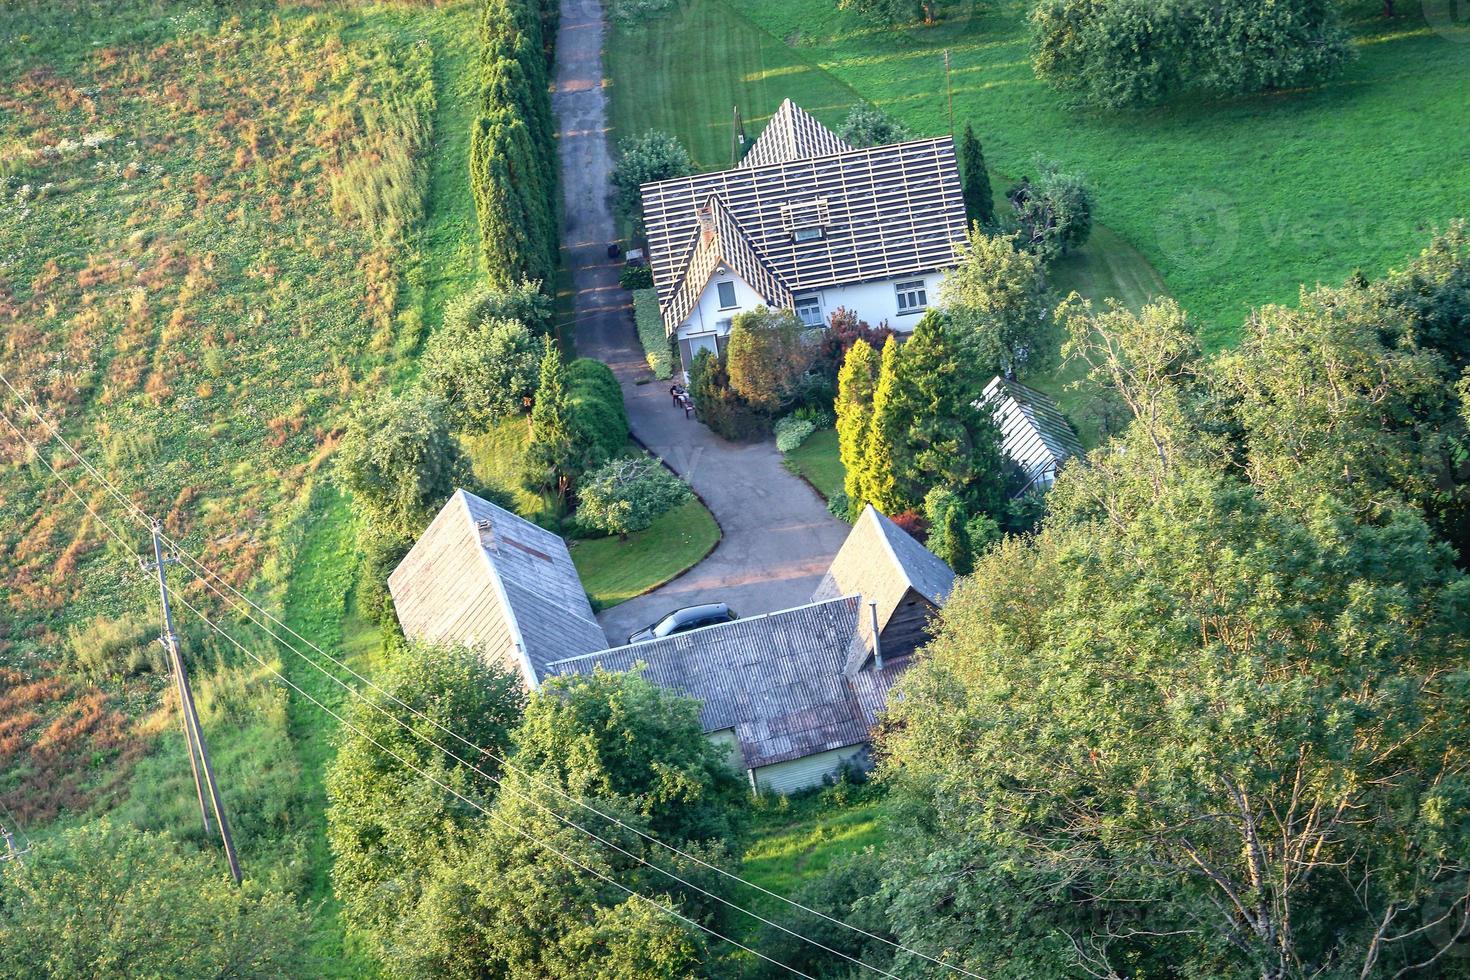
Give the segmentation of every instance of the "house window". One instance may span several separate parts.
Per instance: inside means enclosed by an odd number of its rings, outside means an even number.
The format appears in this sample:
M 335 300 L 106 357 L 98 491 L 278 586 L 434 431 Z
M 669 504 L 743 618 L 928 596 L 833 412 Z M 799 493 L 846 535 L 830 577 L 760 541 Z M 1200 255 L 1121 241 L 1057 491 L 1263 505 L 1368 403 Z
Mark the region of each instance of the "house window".
M 792 233 L 792 240 L 795 244 L 820 240 L 825 237 L 825 230 L 820 226 L 808 226 L 795 229 Z
M 738 305 L 736 294 L 735 284 L 731 281 L 725 281 L 716 283 L 719 302 L 721 310 L 736 308 Z
M 795 311 L 803 324 L 808 327 L 819 327 L 824 326 L 820 296 L 808 296 L 795 299 Z
M 899 315 L 914 313 L 924 310 L 927 306 L 926 283 L 921 280 L 896 284 L 897 308 Z

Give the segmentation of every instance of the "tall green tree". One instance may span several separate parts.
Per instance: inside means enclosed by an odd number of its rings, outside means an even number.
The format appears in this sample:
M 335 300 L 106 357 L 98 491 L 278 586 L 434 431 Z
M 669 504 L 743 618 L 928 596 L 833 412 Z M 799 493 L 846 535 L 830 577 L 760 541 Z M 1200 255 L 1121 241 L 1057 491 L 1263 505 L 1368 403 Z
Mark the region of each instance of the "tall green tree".
M 650 130 L 637 137 L 624 140 L 619 145 L 619 157 L 611 178 L 614 188 L 613 205 L 618 214 L 631 222 L 636 236 L 641 238 L 645 234 L 641 190 L 642 184 L 686 176 L 694 172 L 693 162 L 688 151 L 678 139 L 666 132 Z
M 443 399 L 417 390 L 399 398 L 385 392 L 355 405 L 349 415 L 346 429 L 336 455 L 336 477 L 350 491 L 376 535 L 408 540 L 420 532 L 455 489 L 472 481 L 469 465 L 452 434 Z
M 308 956 L 305 939 L 310 935 L 310 919 L 288 895 L 248 878 L 239 888 L 229 879 L 217 852 L 201 853 L 162 834 L 140 831 L 104 820 L 62 831 L 33 845 L 27 859 L 0 863 L 0 975 L 9 977 L 62 978 L 113 976 L 261 978 L 313 974 L 323 966 Z
M 885 343 L 881 356 L 878 378 L 874 392 L 872 416 L 865 434 L 857 484 L 863 495 L 850 501 L 854 511 L 869 502 L 886 514 L 900 513 L 913 507 L 913 488 L 905 481 L 900 484 L 900 473 L 908 473 L 912 463 L 907 457 L 907 420 L 902 396 L 898 389 L 898 365 L 903 355 L 897 338 L 891 335 Z
M 348 712 L 348 726 L 327 777 L 327 834 L 333 853 L 332 883 L 349 929 L 394 975 L 413 976 L 414 948 L 422 937 L 403 926 L 422 900 L 437 861 L 473 833 L 480 813 L 449 791 L 482 804 L 489 801 L 526 700 L 520 677 L 510 669 L 489 663 L 479 650 L 414 643 L 396 650 L 387 668 Z M 447 729 L 474 746 L 446 735 Z
M 539 378 L 530 419 L 531 437 L 524 451 L 523 466 L 527 485 L 539 491 L 555 493 L 563 502 L 570 492 L 578 471 L 578 462 L 585 453 L 579 442 L 577 430 L 572 421 L 567 389 L 566 370 L 559 347 L 547 341 L 542 359 Z
M 904 680 L 884 746 L 906 806 L 879 898 L 902 941 L 922 949 L 947 950 L 970 966 L 1002 964 L 1011 976 L 1201 975 L 1279 980 L 1305 975 L 1391 976 L 1442 961 L 1470 930 L 1470 824 L 1453 817 L 1470 805 L 1470 788 L 1455 749 L 1470 737 L 1470 690 L 1462 671 L 1470 650 L 1470 581 L 1456 566 L 1456 554 L 1425 520 L 1415 472 L 1424 439 L 1404 437 L 1402 407 L 1427 397 L 1421 353 L 1375 348 L 1399 329 L 1380 308 L 1362 320 L 1366 290 L 1306 294 L 1299 310 L 1263 310 L 1242 353 L 1206 362 L 1181 311 L 1169 303 L 1071 318 L 1074 345 L 1133 415 L 1129 428 L 1056 484 L 1041 533 L 997 544 L 944 609 L 937 639 Z
M 940 288 L 940 301 L 955 331 L 980 370 L 1008 373 L 1045 359 L 1051 327 L 1048 292 L 1045 285 L 1043 263 L 1036 254 L 1016 249 L 1013 237 L 987 235 L 979 224 L 973 225 L 966 245 L 959 251 L 957 264 L 949 270 Z
M 542 176 L 547 172 L 527 123 L 507 108 L 477 120 L 470 147 L 470 177 L 479 223 L 481 247 L 487 281 L 495 290 L 508 291 L 524 280 L 551 281 L 555 266 L 555 230 L 550 223 L 548 203 L 550 190 Z
M 893 399 L 889 410 L 905 421 L 901 448 L 894 462 L 896 498 L 902 502 L 901 510 L 919 510 L 928 491 L 936 486 L 951 487 L 963 496 L 974 513 L 1001 514 L 1006 499 L 1007 477 L 1000 449 L 1001 437 L 989 403 L 976 404 L 986 379 L 960 347 L 944 315 L 932 311 L 920 321 L 894 366 Z
M 722 860 L 742 840 L 745 788 L 721 751 L 702 734 L 697 703 L 633 675 L 600 672 L 590 676 L 551 679 L 532 696 L 517 734 L 513 765 L 479 834 L 439 863 L 417 914 L 417 966 L 422 976 L 552 976 L 610 980 L 615 976 L 673 980 L 701 973 L 707 953 L 694 932 L 604 879 L 610 879 L 698 920 L 711 913 L 710 903 L 648 867 L 655 863 L 714 892 L 719 887 L 708 872 L 650 844 L 637 830 L 713 861 Z M 559 813 L 590 827 L 618 849 L 600 843 L 558 818 Z M 579 800 L 616 820 L 605 819 L 573 805 Z M 567 859 L 597 871 L 603 879 L 570 864 Z
M 859 338 L 848 351 L 838 375 L 838 390 L 835 407 L 839 454 L 844 471 L 844 491 L 852 508 L 861 508 L 869 498 L 863 480 L 867 437 L 874 410 L 874 397 L 879 374 L 879 355 L 866 340 Z
M 962 138 L 960 156 L 962 176 L 962 191 L 966 206 L 968 222 L 988 228 L 995 226 L 996 218 L 993 192 L 981 144 L 974 132 L 972 125 L 967 124 Z

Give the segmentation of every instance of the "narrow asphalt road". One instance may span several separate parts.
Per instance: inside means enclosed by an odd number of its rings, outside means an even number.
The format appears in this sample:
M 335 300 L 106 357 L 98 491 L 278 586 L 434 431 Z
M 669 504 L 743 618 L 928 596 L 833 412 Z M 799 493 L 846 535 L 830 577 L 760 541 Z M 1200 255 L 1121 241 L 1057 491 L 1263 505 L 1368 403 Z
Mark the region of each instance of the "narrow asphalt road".
M 752 445 L 729 444 L 672 406 L 665 382 L 637 383 L 651 379 L 632 322 L 627 293 L 618 286 L 619 263 L 608 258 L 606 248 L 616 233 L 607 195 L 612 162 L 608 141 L 601 52 L 606 28 L 599 0 L 563 0 L 553 101 L 559 128 L 562 185 L 564 190 L 563 259 L 572 272 L 575 291 L 575 334 L 578 356 L 596 357 L 609 364 L 621 383 L 634 436 L 685 478 L 710 508 L 724 533 L 720 544 L 706 560 L 658 590 L 605 611 L 598 617 L 611 643 L 621 644 L 631 631 L 657 619 L 674 607 L 723 600 L 744 617 L 805 603 L 847 534 L 848 526 L 831 516 L 812 488 L 783 468 L 781 458 L 770 441 Z

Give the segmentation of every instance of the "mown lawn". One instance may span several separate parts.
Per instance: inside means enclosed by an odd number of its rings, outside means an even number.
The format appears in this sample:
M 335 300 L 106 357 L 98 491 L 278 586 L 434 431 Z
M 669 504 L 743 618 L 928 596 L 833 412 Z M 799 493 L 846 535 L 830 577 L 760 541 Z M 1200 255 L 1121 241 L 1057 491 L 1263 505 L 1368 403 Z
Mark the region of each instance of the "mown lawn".
M 666 514 L 646 530 L 631 534 L 625 542 L 615 536 L 570 541 L 571 554 L 584 586 L 596 609 L 604 609 L 652 590 L 680 574 L 704 558 L 720 540 L 720 529 L 706 507 L 695 498 Z
M 712 514 L 695 498 L 656 521 L 649 529 L 630 535 L 627 541 L 618 541 L 615 537 L 575 539 L 569 542 L 572 557 L 595 609 L 604 609 L 646 592 L 682 573 L 707 555 L 719 540 L 720 532 Z M 528 492 L 522 484 L 518 467 L 530 431 L 523 420 L 509 420 L 465 441 L 477 480 L 509 495 L 518 514 L 545 527 L 559 527 L 552 497 Z M 643 452 L 630 444 L 629 452 Z
M 1432 229 L 1470 211 L 1470 23 L 1455 15 L 1454 0 L 1399 5 L 1400 16 L 1384 21 L 1378 0 L 1357 0 L 1344 9 L 1357 35 L 1358 60 L 1339 77 L 1312 90 L 1114 115 L 1069 109 L 1033 76 L 1029 61 L 1025 0 L 977 4 L 968 19 L 925 29 L 875 31 L 828 0 L 702 0 L 722 5 L 811 63 L 928 135 L 948 131 L 942 50 L 950 51 L 956 127 L 972 122 L 981 136 L 991 168 L 1013 176 L 1029 173 L 1040 153 L 1087 174 L 1097 191 L 1099 219 L 1147 257 L 1182 304 L 1199 320 L 1208 347 L 1232 344 L 1250 306 L 1295 300 L 1300 283 L 1338 283 L 1358 268 L 1375 277 L 1421 247 Z M 1103 274 L 1123 286 L 1134 277 L 1110 267 Z
M 845 472 L 839 457 L 837 434 L 835 429 L 827 428 L 816 431 L 795 450 L 785 455 L 784 466 L 807 481 L 823 499 L 829 499 L 843 489 Z

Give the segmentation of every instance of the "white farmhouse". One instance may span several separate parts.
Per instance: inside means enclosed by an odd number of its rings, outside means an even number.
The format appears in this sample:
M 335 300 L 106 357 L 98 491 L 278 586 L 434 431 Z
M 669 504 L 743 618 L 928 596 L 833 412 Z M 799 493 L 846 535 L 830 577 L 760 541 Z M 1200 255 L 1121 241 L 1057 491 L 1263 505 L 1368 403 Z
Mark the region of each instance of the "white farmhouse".
M 737 168 L 647 184 L 641 188 L 651 263 L 664 327 L 676 340 L 686 367 L 701 350 L 719 351 L 736 315 L 760 306 L 793 310 L 810 326 L 822 326 L 831 312 L 843 306 L 874 326 L 886 320 L 896 331 L 909 332 L 937 296 L 938 287 L 966 234 L 966 216 L 952 136 L 856 150 L 787 99 Z

